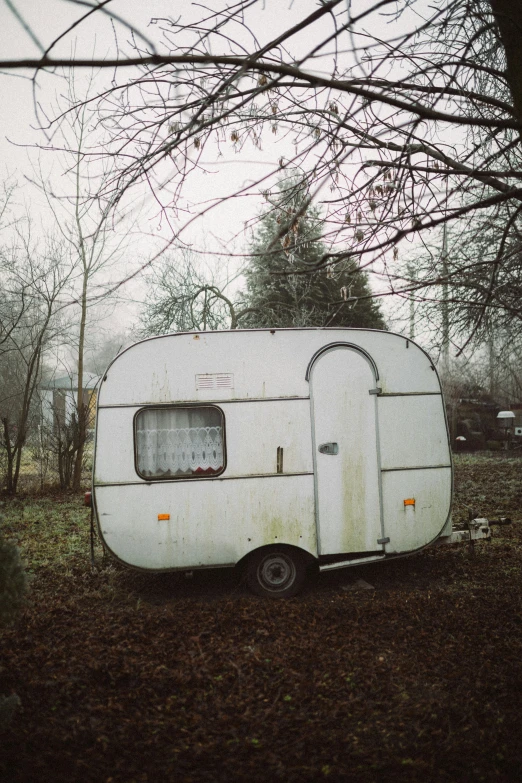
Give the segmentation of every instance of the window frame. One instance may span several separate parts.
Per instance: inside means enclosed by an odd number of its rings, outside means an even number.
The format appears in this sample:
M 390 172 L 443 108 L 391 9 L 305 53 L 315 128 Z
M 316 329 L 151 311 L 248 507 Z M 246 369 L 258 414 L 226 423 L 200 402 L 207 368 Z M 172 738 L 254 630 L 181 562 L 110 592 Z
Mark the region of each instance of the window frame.
M 216 405 L 211 403 L 188 403 L 184 404 L 160 404 L 146 405 L 139 408 L 135 413 L 133 419 L 133 439 L 134 461 L 135 472 L 143 481 L 150 482 L 168 482 L 200 480 L 213 480 L 221 476 L 226 469 L 227 463 L 226 419 L 223 409 Z M 177 476 L 146 476 L 139 471 L 138 464 L 138 453 L 137 424 L 139 415 L 144 411 L 159 410 L 175 410 L 202 409 L 200 408 L 217 410 L 221 416 L 222 424 L 223 466 L 219 471 L 210 475 L 192 474 L 188 474 Z

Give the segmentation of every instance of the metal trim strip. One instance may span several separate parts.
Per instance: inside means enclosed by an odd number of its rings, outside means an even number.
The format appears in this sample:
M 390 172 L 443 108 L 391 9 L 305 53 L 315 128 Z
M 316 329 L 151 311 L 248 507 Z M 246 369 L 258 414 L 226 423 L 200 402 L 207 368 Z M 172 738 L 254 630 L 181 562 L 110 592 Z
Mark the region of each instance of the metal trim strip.
M 384 553 L 382 554 L 375 554 L 375 555 L 341 561 L 337 561 L 330 563 L 323 564 L 319 563 L 319 572 L 334 570 L 369 563 L 383 561 L 387 559 L 387 555 Z
M 253 479 L 276 478 L 307 476 L 313 476 L 314 472 L 300 472 L 296 473 L 279 473 L 227 476 L 222 475 L 215 477 L 206 476 L 190 478 L 155 479 L 151 480 L 96 483 L 93 484 L 93 489 L 98 489 L 106 487 L 134 485 L 141 486 L 151 486 L 161 484 L 167 484 L 187 482 L 191 483 L 205 481 L 223 481 Z
M 380 397 L 398 397 L 421 396 L 438 396 L 442 397 L 442 393 L 440 392 L 381 392 L 377 395 Z
M 379 503 L 379 507 L 381 534 L 381 538 L 376 543 L 381 543 L 384 553 L 384 545 L 382 542 L 386 535 L 385 529 L 384 508 L 384 503 L 382 477 L 381 456 L 380 422 L 379 415 L 378 395 L 374 395 L 374 402 L 375 430 L 377 468 Z
M 405 471 L 418 470 L 444 469 L 452 468 L 452 464 L 444 464 L 442 465 L 429 465 L 413 466 L 411 467 L 407 466 L 388 468 L 381 468 L 381 472 Z
M 324 353 L 337 348 L 347 348 L 355 351 L 364 356 L 370 365 L 372 367 L 376 383 L 379 379 L 379 375 L 376 363 L 373 358 L 365 349 L 358 345 L 353 343 L 342 341 L 337 341 L 325 345 L 315 352 L 308 365 L 305 375 L 305 380 L 310 381 L 311 371 L 316 360 Z
M 250 398 L 231 399 L 203 400 L 199 399 L 195 400 L 188 400 L 160 403 L 143 402 L 114 404 L 100 404 L 97 409 L 132 408 L 152 407 L 157 408 L 188 405 L 224 405 L 240 403 L 265 402 L 305 401 L 310 400 L 310 396 L 297 396 L 293 397 Z

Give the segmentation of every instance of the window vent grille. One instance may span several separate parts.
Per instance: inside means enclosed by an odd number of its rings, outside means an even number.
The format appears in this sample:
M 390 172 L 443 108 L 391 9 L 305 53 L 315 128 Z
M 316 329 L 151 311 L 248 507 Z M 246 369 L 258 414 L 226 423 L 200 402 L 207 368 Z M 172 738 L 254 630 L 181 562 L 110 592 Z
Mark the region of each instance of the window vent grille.
M 205 389 L 211 389 L 234 388 L 234 378 L 232 373 L 214 373 L 212 374 L 200 374 L 196 375 L 196 390 Z

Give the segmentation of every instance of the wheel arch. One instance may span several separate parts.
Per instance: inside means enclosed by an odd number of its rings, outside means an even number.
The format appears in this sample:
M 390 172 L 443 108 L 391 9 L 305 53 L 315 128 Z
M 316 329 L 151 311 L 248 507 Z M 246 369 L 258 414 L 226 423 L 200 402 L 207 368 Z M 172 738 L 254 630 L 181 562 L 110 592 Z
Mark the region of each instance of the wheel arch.
M 292 551 L 298 553 L 307 564 L 311 564 L 318 561 L 318 558 L 306 550 L 298 546 L 291 544 L 274 542 L 276 543 L 267 544 L 254 548 L 244 555 L 236 564 L 237 567 L 241 567 L 248 563 L 249 560 L 265 552 L 281 550 L 286 551 Z

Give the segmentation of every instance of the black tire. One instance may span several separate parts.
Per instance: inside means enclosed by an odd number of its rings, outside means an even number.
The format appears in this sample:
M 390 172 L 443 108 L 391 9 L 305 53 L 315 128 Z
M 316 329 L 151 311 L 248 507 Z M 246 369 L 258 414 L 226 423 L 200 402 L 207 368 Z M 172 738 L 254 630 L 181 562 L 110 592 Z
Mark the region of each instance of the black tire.
M 307 574 L 307 560 L 299 550 L 289 546 L 280 546 L 267 549 L 262 549 L 252 553 L 248 559 L 246 571 L 246 579 L 249 589 L 255 594 L 262 597 L 279 598 L 288 598 L 296 595 L 302 588 L 305 582 Z

